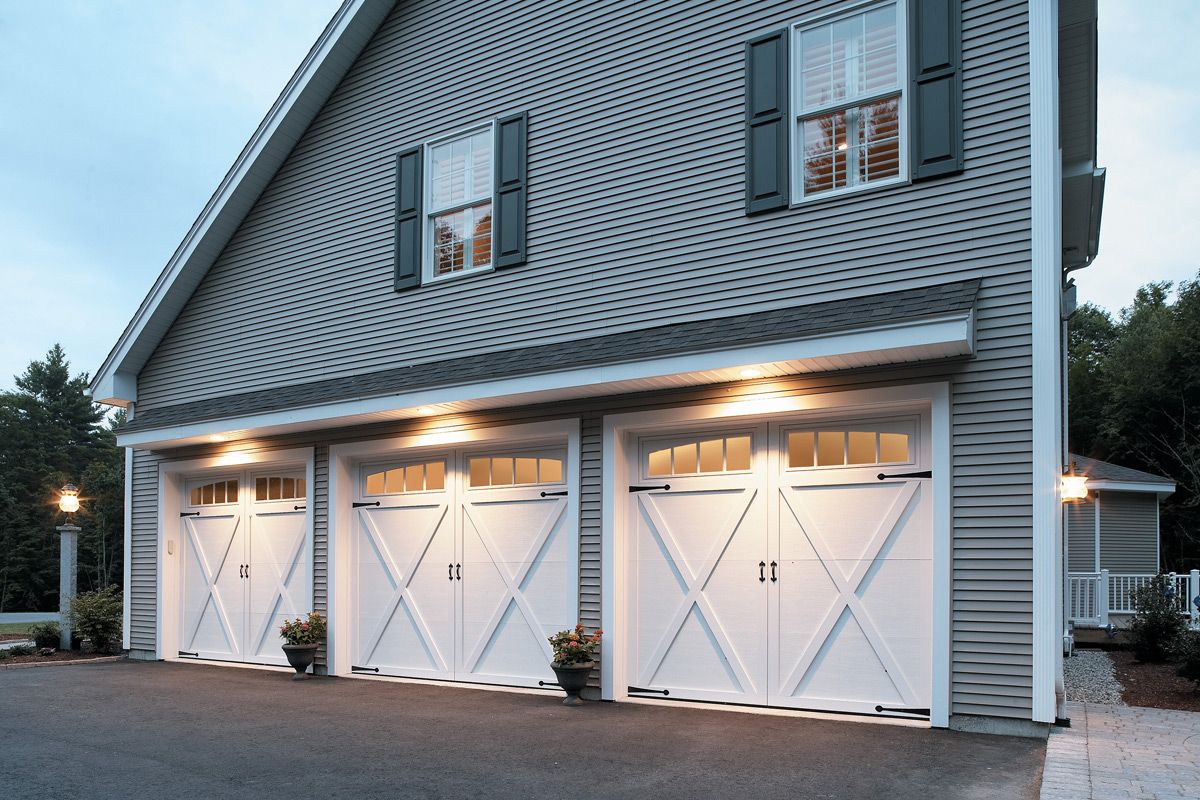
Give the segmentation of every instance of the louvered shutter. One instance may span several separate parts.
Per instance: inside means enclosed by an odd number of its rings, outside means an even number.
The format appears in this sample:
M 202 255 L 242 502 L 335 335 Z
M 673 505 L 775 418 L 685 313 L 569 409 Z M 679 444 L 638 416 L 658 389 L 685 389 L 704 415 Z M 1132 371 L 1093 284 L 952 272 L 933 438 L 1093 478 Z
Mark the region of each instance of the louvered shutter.
M 963 127 L 961 57 L 961 0 L 909 0 L 910 94 L 909 98 L 911 170 L 914 181 L 954 174 L 963 170 Z
M 496 168 L 495 205 L 493 210 L 494 262 L 497 269 L 517 266 L 526 263 L 526 184 L 527 114 L 522 113 L 498 119 L 496 127 Z
M 746 44 L 746 214 L 753 214 L 787 207 L 789 203 L 788 86 L 788 31 L 784 29 L 752 39 Z
M 395 255 L 395 288 L 398 291 L 420 286 L 422 272 L 421 265 L 423 221 L 422 216 L 423 187 L 422 182 L 423 148 L 418 146 L 398 154 L 396 162 Z

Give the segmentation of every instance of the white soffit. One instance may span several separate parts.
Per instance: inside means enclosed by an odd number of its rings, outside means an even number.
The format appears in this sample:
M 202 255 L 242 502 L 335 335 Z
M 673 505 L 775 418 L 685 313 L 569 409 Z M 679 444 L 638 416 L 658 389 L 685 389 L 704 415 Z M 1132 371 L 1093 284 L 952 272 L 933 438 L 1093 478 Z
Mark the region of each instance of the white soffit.
M 973 315 L 968 312 L 898 324 L 797 340 L 503 378 L 490 381 L 427 388 L 399 393 L 130 432 L 118 435 L 118 445 L 146 449 L 177 447 L 216 441 L 227 442 L 308 431 L 414 418 L 427 415 L 445 416 L 494 408 L 538 404 L 643 391 L 751 380 L 758 391 L 766 395 L 774 391 L 770 379 L 790 375 L 933 361 L 970 356 L 973 351 Z

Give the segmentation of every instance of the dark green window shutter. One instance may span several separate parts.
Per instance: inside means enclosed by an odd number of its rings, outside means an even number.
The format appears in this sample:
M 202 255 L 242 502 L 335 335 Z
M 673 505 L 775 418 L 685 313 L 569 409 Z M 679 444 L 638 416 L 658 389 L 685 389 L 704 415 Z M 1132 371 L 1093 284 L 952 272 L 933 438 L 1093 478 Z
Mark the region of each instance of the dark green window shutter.
M 961 0 L 909 0 L 910 80 L 909 104 L 911 173 L 915 181 L 958 173 L 964 169 L 961 58 Z
M 788 207 L 789 202 L 789 144 L 788 97 L 789 91 L 788 30 L 784 29 L 752 39 L 746 44 L 746 213 L 751 214 Z
M 493 210 L 494 261 L 497 269 L 521 265 L 526 262 L 526 184 L 527 114 L 523 113 L 498 119 L 496 129 L 495 204 Z
M 397 291 L 419 286 L 421 282 L 422 240 L 423 223 L 422 210 L 423 186 L 422 182 L 423 148 L 419 146 L 398 154 L 396 162 L 395 287 Z

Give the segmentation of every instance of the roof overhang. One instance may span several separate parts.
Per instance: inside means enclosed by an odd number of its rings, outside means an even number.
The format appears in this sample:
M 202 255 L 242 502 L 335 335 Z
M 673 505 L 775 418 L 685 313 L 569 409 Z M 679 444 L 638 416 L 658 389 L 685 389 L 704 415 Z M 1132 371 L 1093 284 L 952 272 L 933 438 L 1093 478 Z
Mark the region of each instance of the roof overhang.
M 544 404 L 606 395 L 748 380 L 747 390 L 739 394 L 747 402 L 764 403 L 764 411 L 777 388 L 773 380 L 788 375 L 961 358 L 973 354 L 974 310 L 965 311 L 802 338 L 551 371 L 426 388 L 258 413 L 118 432 L 118 444 L 143 449 L 173 448 L 215 441 L 233 441 L 420 417 L 432 413 L 443 416 L 511 406 Z
M 1160 498 L 1168 496 L 1176 491 L 1176 486 L 1174 482 L 1166 481 L 1158 483 L 1146 482 L 1103 480 L 1089 480 L 1087 485 L 1089 490 L 1149 493 L 1156 493 Z
M 1097 80 L 1098 58 L 1097 0 L 1063 0 L 1059 8 L 1059 136 L 1062 160 L 1062 268 L 1071 270 L 1089 265 L 1098 253 L 1106 169 L 1097 166 Z
M 393 7 L 395 0 L 345 0 L 281 93 L 172 256 L 88 386 L 95 402 L 123 406 L 136 401 L 137 376 L 183 307 L 291 151 Z

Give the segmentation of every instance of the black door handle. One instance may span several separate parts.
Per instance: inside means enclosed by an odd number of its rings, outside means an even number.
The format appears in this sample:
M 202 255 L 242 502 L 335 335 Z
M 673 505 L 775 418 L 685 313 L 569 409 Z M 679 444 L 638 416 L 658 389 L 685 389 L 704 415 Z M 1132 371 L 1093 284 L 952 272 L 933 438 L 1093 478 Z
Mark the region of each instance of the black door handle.
M 454 565 L 452 563 L 448 565 L 448 580 L 452 581 L 454 580 L 453 569 Z
M 239 564 L 239 578 L 244 578 L 244 565 Z
M 245 568 L 245 578 L 249 578 L 250 576 L 250 565 L 246 563 Z
M 456 565 L 456 575 L 457 579 L 461 581 L 462 580 L 461 575 L 461 563 L 457 564 Z
M 759 578 L 760 582 L 766 582 L 765 571 L 766 562 L 760 561 L 758 566 L 760 570 L 760 576 Z
M 771 569 L 771 581 L 776 583 L 777 579 L 776 572 L 777 564 L 775 561 L 772 561 L 770 565 Z

